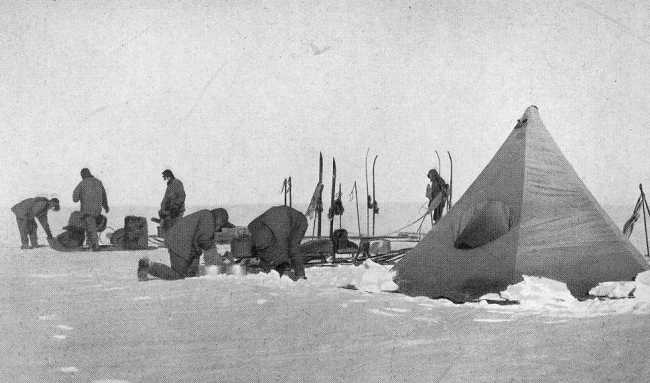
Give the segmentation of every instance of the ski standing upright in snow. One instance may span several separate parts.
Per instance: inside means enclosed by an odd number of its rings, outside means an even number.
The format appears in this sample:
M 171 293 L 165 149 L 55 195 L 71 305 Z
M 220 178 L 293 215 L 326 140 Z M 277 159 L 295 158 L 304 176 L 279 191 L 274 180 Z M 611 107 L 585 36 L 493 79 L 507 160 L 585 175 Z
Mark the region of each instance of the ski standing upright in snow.
M 372 200 L 369 192 L 368 169 L 368 157 L 370 148 L 368 148 L 366 153 L 365 160 L 365 173 L 366 193 L 367 197 L 366 222 L 366 236 L 370 236 L 370 214 L 369 210 L 371 209 Z
M 336 163 L 335 158 L 333 158 L 332 165 L 332 181 L 330 205 L 330 214 L 328 214 L 330 219 L 330 228 L 329 235 L 331 239 L 333 234 L 334 216 L 335 193 L 336 191 Z
M 323 181 L 323 160 L 322 151 L 319 154 L 319 177 L 318 184 L 320 188 L 317 198 L 316 207 L 317 233 L 317 237 L 320 238 L 321 236 L 322 217 L 323 205 L 322 199 Z
M 358 236 L 361 237 L 362 236 L 361 231 L 360 221 L 359 206 L 358 196 L 357 185 L 356 181 L 354 181 L 353 188 L 350 194 L 350 199 L 351 201 L 353 197 L 356 201 L 356 210 L 357 216 L 358 232 Z M 354 196 L 352 195 L 354 192 Z
M 372 169 L 372 190 L 373 188 L 372 195 L 372 207 L 371 205 L 372 211 L 372 234 L 374 237 L 375 233 L 375 216 L 379 213 L 379 209 L 378 204 L 376 200 L 375 174 L 375 168 L 378 155 L 375 155 L 373 162 Z
M 453 160 L 451 155 L 449 151 L 447 151 L 450 163 L 450 172 L 449 181 L 448 194 L 447 209 L 448 213 L 451 208 L 452 202 L 453 181 Z

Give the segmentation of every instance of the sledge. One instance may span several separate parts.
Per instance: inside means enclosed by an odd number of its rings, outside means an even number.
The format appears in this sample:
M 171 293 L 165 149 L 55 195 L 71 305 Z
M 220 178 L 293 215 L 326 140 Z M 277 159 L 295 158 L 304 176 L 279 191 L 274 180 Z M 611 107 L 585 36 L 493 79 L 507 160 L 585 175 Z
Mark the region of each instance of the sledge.
M 62 245 L 55 237 L 50 244 L 50 248 L 60 252 L 92 252 L 89 247 L 85 246 L 75 247 L 66 247 Z M 118 251 L 143 251 L 156 250 L 162 248 L 158 246 L 149 246 L 145 249 L 127 249 L 120 246 L 110 244 L 110 245 L 101 244 L 95 252 Z
M 302 251 L 305 264 L 313 266 L 337 264 L 358 264 L 369 259 L 381 264 L 394 264 L 402 258 L 412 247 L 403 248 L 394 250 L 390 249 L 390 243 L 397 242 L 418 242 L 420 238 L 414 238 L 410 236 L 374 236 L 366 237 L 352 236 L 335 240 L 324 238 L 319 239 L 307 236 L 302 240 L 307 241 L 300 244 L 300 250 Z M 377 244 L 383 242 L 386 246 L 386 250 L 378 250 L 382 246 Z

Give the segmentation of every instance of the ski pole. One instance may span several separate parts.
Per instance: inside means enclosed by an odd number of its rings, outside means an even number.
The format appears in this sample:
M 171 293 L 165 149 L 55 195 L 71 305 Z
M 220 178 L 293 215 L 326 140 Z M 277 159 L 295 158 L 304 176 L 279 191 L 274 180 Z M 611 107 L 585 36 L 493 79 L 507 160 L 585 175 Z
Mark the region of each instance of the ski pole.
M 375 217 L 378 211 L 377 206 L 375 189 L 375 169 L 376 161 L 379 155 L 375 155 L 373 162 L 372 171 L 372 185 L 373 183 L 372 189 L 373 187 L 372 204 L 373 213 L 372 220 L 372 234 L 374 237 L 375 233 Z
M 355 196 L 356 204 L 357 221 L 358 227 L 358 236 L 361 237 L 361 231 L 360 220 L 359 209 L 358 196 L 357 189 L 357 185 L 356 181 L 354 181 L 353 190 Z
M 331 240 L 333 234 L 334 216 L 334 211 L 333 210 L 335 197 L 336 183 L 336 162 L 334 157 L 333 156 L 332 165 L 332 180 L 330 204 L 330 209 L 332 213 L 330 219 L 330 225 L 329 236 Z
M 451 208 L 452 203 L 453 181 L 453 160 L 451 155 L 449 151 L 447 151 L 448 156 L 450 161 L 450 171 L 449 186 L 448 203 L 447 205 L 448 209 L 448 213 Z
M 366 235 L 370 237 L 370 214 L 369 209 L 371 208 L 370 203 L 370 198 L 368 180 L 368 162 L 369 148 L 368 148 L 366 153 L 365 162 L 365 173 L 366 193 L 368 205 L 366 209 L 367 217 L 366 222 L 367 226 Z
M 320 240 L 321 235 L 322 219 L 322 188 L 317 197 L 317 203 L 316 201 L 317 209 L 317 224 L 316 222 L 317 230 L 317 235 Z M 318 185 L 322 184 L 323 180 L 323 159 L 322 152 L 319 152 L 319 178 Z
M 645 196 L 645 194 L 642 188 L 642 184 L 639 184 L 639 188 L 641 193 L 641 197 L 644 204 L 643 209 L 644 226 L 646 245 L 646 256 L 650 256 L 650 249 L 648 241 L 648 235 L 646 219 L 646 210 L 649 210 L 647 214 L 650 214 L 650 210 L 648 209 L 648 205 Z
M 341 188 L 342 186 L 340 182 L 339 184 L 338 196 L 339 202 L 342 198 L 342 193 Z M 342 215 L 343 214 L 339 215 L 339 229 L 343 228 L 342 227 Z

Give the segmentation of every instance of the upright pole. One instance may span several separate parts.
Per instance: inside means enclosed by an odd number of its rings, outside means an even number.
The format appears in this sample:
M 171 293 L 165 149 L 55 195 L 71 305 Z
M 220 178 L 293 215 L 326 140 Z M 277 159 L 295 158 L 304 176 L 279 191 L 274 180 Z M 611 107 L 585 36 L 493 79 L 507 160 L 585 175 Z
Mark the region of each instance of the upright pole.
M 316 223 L 317 231 L 317 237 L 319 238 L 321 237 L 322 217 L 322 188 L 321 188 L 319 194 L 317 198 L 317 205 L 316 209 L 317 217 L 317 225 Z M 318 185 L 321 185 L 323 181 L 323 157 L 321 151 L 319 154 L 319 176 Z
M 336 163 L 334 158 L 333 157 L 332 168 L 332 184 L 331 188 L 330 209 L 332 210 L 332 214 L 330 220 L 330 227 L 329 236 L 331 240 L 333 233 L 334 218 L 333 209 L 335 197 L 336 183 Z
M 366 235 L 369 236 L 370 234 L 370 214 L 369 209 L 371 209 L 371 199 L 369 191 L 368 176 L 368 162 L 369 148 L 368 148 L 366 153 L 365 162 L 365 172 L 366 192 L 367 206 L 366 210 L 367 216 L 366 222 L 367 226 Z
M 449 183 L 448 198 L 447 208 L 448 213 L 451 208 L 453 195 L 453 160 L 451 155 L 449 151 L 447 151 L 450 163 L 450 170 Z
M 650 256 L 650 249 L 648 241 L 648 235 L 646 219 L 646 210 L 648 210 L 648 206 L 643 189 L 642 188 L 642 184 L 639 184 L 639 187 L 643 204 L 642 209 L 643 210 L 644 226 L 646 245 L 646 256 Z M 648 214 L 650 214 L 650 210 L 649 209 Z
M 374 237 L 375 233 L 375 217 L 377 213 L 377 206 L 375 188 L 375 169 L 376 161 L 378 157 L 378 155 L 377 154 L 374 158 L 372 168 L 372 201 L 372 207 L 373 211 L 372 220 L 372 234 Z
M 289 207 L 292 207 L 292 187 L 291 176 L 289 176 L 288 180 L 288 184 L 289 202 Z
M 360 215 L 359 212 L 359 203 L 358 199 L 357 184 L 355 180 L 353 188 L 355 194 L 356 206 L 357 219 L 358 227 L 358 236 L 361 237 Z
M 287 206 L 287 180 L 286 177 L 283 181 L 283 184 L 281 192 L 283 193 L 284 197 L 284 206 Z
M 340 201 L 342 198 L 341 183 L 339 183 L 339 186 L 338 197 Z M 342 227 L 342 215 L 339 215 L 339 229 L 343 228 Z

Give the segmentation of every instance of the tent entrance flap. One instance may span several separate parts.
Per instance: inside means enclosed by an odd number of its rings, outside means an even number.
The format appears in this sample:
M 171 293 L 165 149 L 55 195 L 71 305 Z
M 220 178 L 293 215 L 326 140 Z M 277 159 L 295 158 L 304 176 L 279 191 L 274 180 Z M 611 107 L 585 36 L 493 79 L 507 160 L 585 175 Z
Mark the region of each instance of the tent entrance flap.
M 466 211 L 462 216 L 460 230 L 454 242 L 454 247 L 458 249 L 472 249 L 480 247 L 499 238 L 505 234 L 510 230 L 512 221 L 511 210 L 505 203 L 498 201 L 485 201 L 475 205 Z

